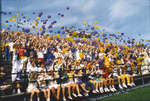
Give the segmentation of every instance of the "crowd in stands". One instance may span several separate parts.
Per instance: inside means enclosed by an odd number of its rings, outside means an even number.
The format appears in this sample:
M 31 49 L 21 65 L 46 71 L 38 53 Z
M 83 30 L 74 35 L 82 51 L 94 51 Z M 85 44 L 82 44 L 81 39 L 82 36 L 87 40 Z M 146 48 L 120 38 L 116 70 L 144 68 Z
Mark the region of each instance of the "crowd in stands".
M 66 37 L 55 36 L 49 37 L 51 36 L 32 34 L 27 34 L 19 32 L 8 31 L 4 31 L 1 35 L 1 49 L 3 57 L 6 61 L 10 61 L 12 64 L 11 72 L 12 84 L 16 84 L 17 93 L 21 93 L 22 84 L 26 85 L 25 90 L 30 93 L 30 101 L 34 100 L 32 95 L 37 94 L 38 101 L 40 100 L 39 92 L 43 92 L 45 97 L 46 101 L 50 101 L 52 94 L 59 101 L 61 94 L 63 100 L 69 99 L 73 99 L 73 97 L 89 96 L 89 92 L 96 93 L 112 92 L 116 92 L 118 88 L 123 89 L 130 87 L 136 86 L 133 77 L 140 74 L 141 72 L 144 74 L 150 73 L 150 53 L 148 49 L 141 47 L 130 46 L 118 44 L 99 41 L 86 40 L 80 39 L 75 39 L 70 36 Z M 8 89 L 12 85 L 1 85 L 0 90 Z M 0 68 L 0 75 L 2 79 L 6 75 L 2 72 L 5 66 Z M 117 87 L 114 84 L 114 80 L 117 80 Z M 24 79 L 25 76 L 28 79 Z M 23 83 L 26 81 L 27 84 Z M 66 96 L 66 91 L 67 93 L 68 96 Z

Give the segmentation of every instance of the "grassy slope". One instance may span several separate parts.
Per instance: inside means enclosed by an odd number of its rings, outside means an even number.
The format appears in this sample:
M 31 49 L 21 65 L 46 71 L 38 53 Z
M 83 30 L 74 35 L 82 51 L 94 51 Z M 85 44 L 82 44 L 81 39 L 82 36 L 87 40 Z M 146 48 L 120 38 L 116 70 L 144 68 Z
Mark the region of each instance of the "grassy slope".
M 139 88 L 126 93 L 121 94 L 112 96 L 107 98 L 102 99 L 99 101 L 150 101 L 150 86 L 146 86 L 148 87 Z

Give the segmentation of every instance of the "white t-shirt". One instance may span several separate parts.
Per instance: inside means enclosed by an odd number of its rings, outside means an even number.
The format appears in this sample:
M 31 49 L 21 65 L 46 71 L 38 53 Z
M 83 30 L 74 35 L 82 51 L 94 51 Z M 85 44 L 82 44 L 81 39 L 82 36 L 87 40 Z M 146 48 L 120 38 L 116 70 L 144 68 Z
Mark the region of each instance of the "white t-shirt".
M 9 43 L 10 51 L 11 52 L 13 52 L 13 47 L 14 43 L 12 42 Z
M 37 52 L 38 58 L 44 58 L 44 54 L 43 56 L 44 52 L 43 51 L 39 51 Z
M 29 61 L 27 65 L 27 70 L 26 71 L 30 73 L 33 72 L 38 72 L 38 67 L 34 66 L 34 68 L 30 63 Z
M 76 59 L 79 60 L 80 60 L 79 51 L 78 49 L 76 52 Z

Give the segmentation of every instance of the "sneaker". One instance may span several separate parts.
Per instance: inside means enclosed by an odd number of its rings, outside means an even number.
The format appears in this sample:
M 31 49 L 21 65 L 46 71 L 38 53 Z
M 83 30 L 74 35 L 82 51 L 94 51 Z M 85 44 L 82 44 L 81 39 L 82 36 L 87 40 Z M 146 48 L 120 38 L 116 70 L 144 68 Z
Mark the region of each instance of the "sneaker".
M 40 98 L 38 96 L 37 101 L 40 101 Z
M 104 89 L 102 88 L 101 87 L 101 92 L 104 93 Z
M 106 88 L 109 93 L 111 91 L 107 88 Z
M 113 87 L 112 89 L 115 91 L 118 91 Z
M 113 92 L 114 92 L 113 88 L 110 87 L 110 91 Z
M 13 88 L 13 94 L 17 93 L 16 92 L 15 88 L 14 90 Z
M 131 87 L 132 87 L 132 84 L 130 83 L 126 84 Z
M 132 86 L 136 86 L 134 82 L 131 83 Z
M 72 97 L 68 97 L 68 99 L 72 100 Z
M 96 92 L 99 93 L 99 91 L 100 90 L 96 89 Z
M 126 84 L 124 83 L 123 82 L 123 87 L 126 88 L 127 88 Z
M 104 92 L 102 87 L 99 88 L 101 89 L 99 89 L 102 94 Z
M 45 101 L 50 101 L 50 98 L 49 98 Z
M 17 89 L 17 92 L 18 94 L 22 92 L 21 91 L 20 89 Z
M 66 101 L 66 98 L 63 98 L 63 101 Z
M 92 93 L 96 93 L 95 89 L 94 91 L 93 89 Z
M 103 89 L 105 90 L 103 91 L 108 92 L 106 88 Z
M 119 88 L 122 89 L 124 88 L 119 84 Z
M 82 97 L 82 95 L 80 94 L 78 94 L 78 97 Z
M 83 94 L 86 96 L 89 96 L 88 93 Z
M 72 95 L 75 97 L 77 97 L 77 95 L 73 93 Z
M 114 86 L 115 85 L 112 85 L 112 89 L 115 91 L 117 91 Z

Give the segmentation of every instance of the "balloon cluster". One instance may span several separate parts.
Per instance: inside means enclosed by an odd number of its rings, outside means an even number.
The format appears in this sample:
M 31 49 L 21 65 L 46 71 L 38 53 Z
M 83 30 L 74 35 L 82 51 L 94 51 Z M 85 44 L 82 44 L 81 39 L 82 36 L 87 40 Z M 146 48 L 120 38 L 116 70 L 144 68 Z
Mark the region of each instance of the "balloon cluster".
M 87 40 L 92 40 L 94 45 L 95 44 L 97 43 L 95 42 L 108 43 L 111 48 L 113 43 L 118 44 L 124 44 L 130 47 L 131 46 L 142 47 L 146 48 L 149 45 L 150 41 L 150 40 L 146 40 L 142 39 L 141 40 L 137 40 L 134 38 L 128 38 L 126 34 L 119 31 L 114 33 L 107 32 L 99 26 L 98 21 L 93 22 L 93 24 L 91 25 L 87 23 L 89 22 L 83 21 L 83 26 L 85 27 L 83 28 L 77 28 L 76 26 L 72 26 L 62 25 L 58 28 L 56 30 L 55 25 L 60 22 L 58 22 L 58 19 L 53 19 L 53 20 L 51 19 L 56 17 L 55 16 L 49 15 L 44 14 L 44 12 L 32 12 L 32 18 L 31 18 L 28 16 L 26 16 L 22 13 L 17 13 L 14 17 L 14 15 L 12 16 L 12 12 L 7 12 L 1 11 L 0 13 L 4 15 L 10 15 L 13 17 L 8 18 L 5 22 L 5 26 L 7 30 L 10 30 L 16 25 L 17 30 L 21 32 L 28 33 L 32 33 L 44 35 L 47 35 L 47 39 L 50 39 L 50 34 L 53 33 L 54 33 L 55 36 L 58 37 L 66 35 L 66 36 L 68 35 L 70 37 L 67 37 L 70 41 L 74 39 L 74 38 L 81 39 L 83 42 Z M 62 13 L 57 13 L 56 18 L 64 18 L 66 14 Z M 65 11 L 70 11 L 70 6 L 66 7 Z M 139 37 L 141 36 L 139 33 Z M 103 49 L 100 50 L 103 51 Z M 77 40 L 76 43 L 78 42 Z

